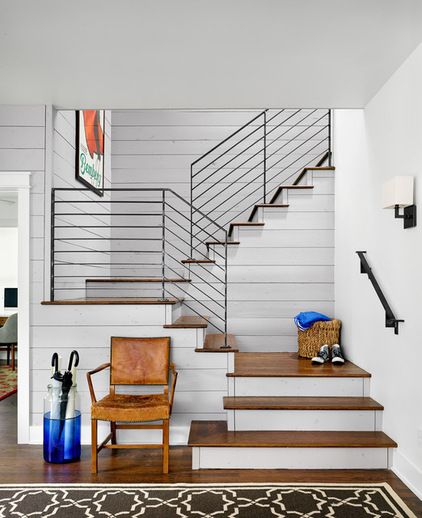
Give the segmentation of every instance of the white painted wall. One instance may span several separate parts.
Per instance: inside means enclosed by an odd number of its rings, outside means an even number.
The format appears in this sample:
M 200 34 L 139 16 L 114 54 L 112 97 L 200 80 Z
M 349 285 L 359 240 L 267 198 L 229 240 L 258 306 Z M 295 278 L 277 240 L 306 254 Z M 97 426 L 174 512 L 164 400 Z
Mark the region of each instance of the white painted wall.
M 422 419 L 421 408 L 422 378 L 420 374 L 420 294 L 422 290 L 421 254 L 422 250 L 422 226 L 420 222 L 416 228 L 403 230 L 403 220 L 394 220 L 394 210 L 382 209 L 382 183 L 395 175 L 413 175 L 416 179 L 415 199 L 420 212 L 422 195 L 422 54 L 420 45 L 363 110 L 353 111 L 335 111 L 336 217 L 336 265 L 335 282 L 336 314 L 343 322 L 343 343 L 348 357 L 372 373 L 371 395 L 385 406 L 383 430 L 400 444 L 394 459 L 394 470 L 422 496 Z M 392 330 L 384 328 L 384 312 L 367 277 L 361 274 L 356 250 L 368 250 L 367 258 L 398 318 L 406 319 L 397 337 Z

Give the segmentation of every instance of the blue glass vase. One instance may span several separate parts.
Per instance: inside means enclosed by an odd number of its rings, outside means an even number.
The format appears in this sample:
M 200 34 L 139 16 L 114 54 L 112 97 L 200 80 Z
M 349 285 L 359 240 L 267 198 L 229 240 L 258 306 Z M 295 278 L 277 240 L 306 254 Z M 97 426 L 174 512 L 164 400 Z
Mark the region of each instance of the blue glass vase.
M 59 386 L 48 385 L 48 393 L 44 401 L 43 438 L 43 447 L 44 461 L 52 463 L 66 463 L 75 461 L 80 459 L 81 451 L 81 414 L 79 410 L 76 410 L 77 404 L 77 397 L 76 386 L 72 386 L 69 393 L 64 397 Z
M 44 415 L 44 441 L 43 445 L 44 461 L 51 463 L 63 463 L 72 462 L 80 459 L 81 451 L 81 415 L 79 411 L 75 411 L 75 415 L 73 418 L 57 419 L 52 419 L 50 411 Z

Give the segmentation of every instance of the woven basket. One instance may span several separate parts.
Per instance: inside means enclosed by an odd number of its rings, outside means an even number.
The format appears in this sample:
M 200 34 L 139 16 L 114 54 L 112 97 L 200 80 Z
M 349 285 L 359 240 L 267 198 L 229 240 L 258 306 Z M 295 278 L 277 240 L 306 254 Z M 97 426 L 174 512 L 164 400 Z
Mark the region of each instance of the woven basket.
M 305 331 L 298 330 L 298 353 L 300 357 L 311 358 L 317 355 L 321 346 L 325 344 L 330 346 L 337 343 L 338 345 L 340 342 L 340 337 L 341 321 L 336 319 L 329 321 L 319 321 L 313 324 L 311 328 Z

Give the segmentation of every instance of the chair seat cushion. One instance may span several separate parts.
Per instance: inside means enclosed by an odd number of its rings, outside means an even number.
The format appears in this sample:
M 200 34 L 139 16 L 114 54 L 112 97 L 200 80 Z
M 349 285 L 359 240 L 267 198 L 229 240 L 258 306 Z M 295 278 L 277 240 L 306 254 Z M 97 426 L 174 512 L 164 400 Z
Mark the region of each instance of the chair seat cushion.
M 118 394 L 113 395 L 109 394 L 99 401 L 91 405 L 91 415 L 93 419 L 112 421 L 151 421 L 156 420 L 169 419 L 170 415 L 170 408 L 168 398 L 163 394 L 134 395 Z

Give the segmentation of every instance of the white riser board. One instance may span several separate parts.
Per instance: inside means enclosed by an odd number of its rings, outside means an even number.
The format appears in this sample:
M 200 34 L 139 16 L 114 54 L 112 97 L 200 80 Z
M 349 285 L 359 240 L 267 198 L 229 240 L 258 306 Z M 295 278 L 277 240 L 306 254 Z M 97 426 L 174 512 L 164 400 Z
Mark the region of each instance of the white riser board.
M 381 412 L 374 411 L 320 410 L 228 410 L 228 430 L 233 431 L 284 430 L 331 431 L 380 431 L 382 422 Z
M 286 378 L 254 377 L 231 377 L 229 380 L 229 395 L 232 396 L 337 396 L 369 396 L 369 378 L 334 378 L 322 377 L 318 378 L 308 377 L 301 378 L 297 377 Z
M 391 453 L 388 448 L 282 448 L 271 447 L 267 448 L 233 447 L 194 447 L 192 454 L 192 469 L 389 469 Z

